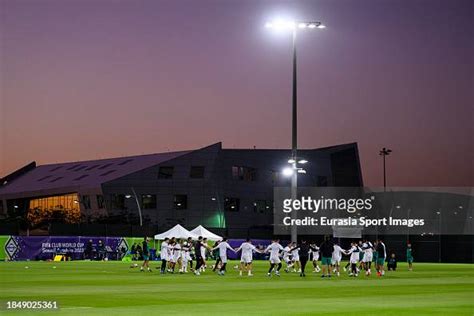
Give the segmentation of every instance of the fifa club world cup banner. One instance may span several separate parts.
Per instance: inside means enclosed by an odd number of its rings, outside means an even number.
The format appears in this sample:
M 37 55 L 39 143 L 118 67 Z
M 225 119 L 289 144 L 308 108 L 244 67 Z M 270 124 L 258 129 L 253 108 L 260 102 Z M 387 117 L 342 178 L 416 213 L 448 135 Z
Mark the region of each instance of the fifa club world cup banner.
M 96 252 L 100 241 L 102 241 L 104 247 L 102 248 L 106 253 L 108 257 L 117 256 L 112 259 L 118 259 L 127 253 L 132 244 L 138 240 L 143 240 L 140 238 L 109 237 L 62 236 L 0 236 L 0 244 L 2 249 L 0 251 L 0 259 L 7 260 L 44 260 L 53 259 L 56 254 L 66 255 L 74 260 L 84 259 L 84 255 L 88 241 L 92 240 L 92 249 Z

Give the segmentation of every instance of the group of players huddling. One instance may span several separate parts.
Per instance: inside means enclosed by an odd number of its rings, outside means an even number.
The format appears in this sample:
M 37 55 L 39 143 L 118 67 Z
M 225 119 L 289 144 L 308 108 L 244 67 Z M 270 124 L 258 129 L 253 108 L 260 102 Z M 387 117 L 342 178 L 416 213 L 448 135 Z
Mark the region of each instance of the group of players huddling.
M 333 242 L 327 235 L 319 246 L 314 243 L 309 243 L 303 239 L 300 243 L 291 243 L 284 247 L 280 244 L 278 239 L 274 239 L 265 249 L 258 249 L 249 238 L 237 248 L 232 248 L 225 237 L 212 247 L 208 245 L 206 238 L 200 237 L 195 242 L 191 238 L 181 240 L 173 238 L 166 238 L 161 244 L 160 254 L 161 262 L 160 270 L 161 274 L 178 272 L 187 273 L 189 268 L 195 275 L 199 275 L 207 268 L 206 257 L 207 251 L 218 251 L 216 263 L 212 267 L 212 271 L 217 271 L 219 275 L 225 275 L 227 263 L 227 250 L 240 254 L 240 266 L 238 266 L 240 277 L 245 273 L 249 276 L 253 276 L 252 271 L 253 253 L 269 254 L 270 267 L 267 273 L 268 276 L 280 276 L 280 271 L 282 267 L 282 258 L 286 265 L 285 272 L 298 272 L 300 277 L 304 277 L 307 263 L 312 262 L 315 274 L 321 272 L 321 278 L 331 277 L 331 272 L 340 277 L 341 260 L 343 256 L 349 256 L 349 261 L 343 269 L 352 277 L 357 277 L 361 271 L 365 271 L 365 276 L 370 276 L 372 272 L 372 262 L 374 262 L 376 273 L 380 277 L 385 275 L 384 265 L 387 255 L 385 244 L 379 239 L 372 243 L 366 239 L 351 243 L 350 249 L 342 249 L 337 242 Z M 149 254 L 148 237 L 143 242 L 144 255 L 144 262 L 141 268 L 141 272 L 146 268 L 151 272 L 149 265 Z M 413 259 L 408 258 L 410 270 Z M 193 265 L 192 252 L 195 259 L 195 268 Z M 321 269 L 318 264 L 319 259 L 321 263 Z M 409 244 L 410 257 L 411 255 L 411 248 Z

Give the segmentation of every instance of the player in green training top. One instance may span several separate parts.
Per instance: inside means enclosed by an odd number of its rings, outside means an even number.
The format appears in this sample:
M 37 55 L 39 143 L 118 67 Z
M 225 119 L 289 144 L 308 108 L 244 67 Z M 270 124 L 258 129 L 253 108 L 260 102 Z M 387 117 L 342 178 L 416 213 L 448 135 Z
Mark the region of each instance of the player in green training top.
M 411 243 L 408 243 L 407 246 L 406 254 L 408 266 L 409 266 L 409 271 L 412 271 L 412 266 L 414 258 L 413 257 Z
M 149 272 L 153 272 L 152 271 L 149 266 L 149 259 L 150 251 L 148 243 L 149 240 L 148 237 L 145 237 L 143 242 L 142 243 L 142 252 L 143 260 L 144 260 L 140 270 L 141 270 L 142 273 L 144 271 L 144 267 L 146 267 Z

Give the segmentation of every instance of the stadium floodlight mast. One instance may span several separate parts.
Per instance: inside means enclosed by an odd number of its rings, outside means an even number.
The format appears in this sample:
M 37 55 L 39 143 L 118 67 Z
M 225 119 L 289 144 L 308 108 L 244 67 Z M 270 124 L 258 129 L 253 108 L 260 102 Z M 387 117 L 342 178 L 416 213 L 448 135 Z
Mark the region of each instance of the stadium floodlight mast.
M 381 151 L 380 149 L 379 155 L 383 157 L 383 178 L 384 192 L 386 189 L 386 159 L 385 157 L 389 155 L 392 151 L 393 150 L 383 147 Z
M 304 164 L 308 161 L 297 157 L 297 66 L 296 43 L 297 30 L 304 30 L 308 29 L 312 30 L 317 29 L 323 29 L 327 27 L 318 21 L 294 21 L 276 20 L 274 21 L 270 21 L 265 24 L 266 28 L 278 30 L 290 30 L 292 33 L 292 44 L 293 56 L 292 61 L 293 67 L 292 74 L 293 78 L 292 83 L 292 154 L 290 159 L 288 162 L 291 166 L 284 169 L 282 173 L 286 176 L 291 176 L 291 197 L 294 201 L 297 197 L 297 174 L 302 173 L 303 174 L 307 172 L 302 168 L 299 168 L 297 164 Z M 291 242 L 297 242 L 297 229 L 296 225 L 291 225 Z M 295 212 L 292 212 L 292 217 L 296 216 Z

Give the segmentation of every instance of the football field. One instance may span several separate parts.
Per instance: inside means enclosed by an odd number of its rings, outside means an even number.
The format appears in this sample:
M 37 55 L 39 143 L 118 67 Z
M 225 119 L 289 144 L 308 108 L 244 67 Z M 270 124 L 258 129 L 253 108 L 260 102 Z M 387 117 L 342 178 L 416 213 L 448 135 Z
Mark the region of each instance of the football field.
M 289 315 L 308 315 L 312 314 L 339 315 L 474 315 L 474 265 L 460 264 L 416 263 L 410 273 L 404 263 L 399 264 L 399 271 L 389 272 L 382 279 L 376 276 L 351 278 L 345 273 L 330 279 L 321 279 L 319 273 L 308 272 L 306 278 L 300 278 L 298 273 L 282 273 L 281 277 L 267 277 L 268 262 L 264 261 L 255 262 L 254 277 L 239 277 L 233 261 L 228 264 L 228 272 L 224 277 L 208 271 L 199 276 L 174 274 L 160 275 L 156 268 L 152 273 L 140 272 L 138 268 L 130 268 L 130 263 L 113 262 L 0 262 L 0 314 L 79 315 Z M 6 310 L 7 301 L 56 301 L 59 309 L 55 311 Z M 154 269 L 158 264 L 152 263 Z

